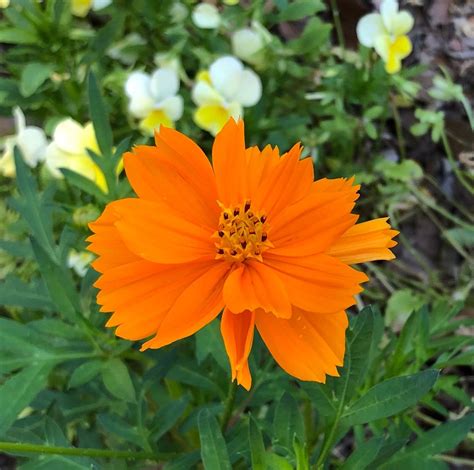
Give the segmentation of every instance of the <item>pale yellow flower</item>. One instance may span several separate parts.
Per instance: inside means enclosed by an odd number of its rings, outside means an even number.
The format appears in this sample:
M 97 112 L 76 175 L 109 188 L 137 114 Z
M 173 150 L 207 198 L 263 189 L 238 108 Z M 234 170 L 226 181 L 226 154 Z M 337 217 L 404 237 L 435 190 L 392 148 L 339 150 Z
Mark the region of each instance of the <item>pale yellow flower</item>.
M 79 252 L 73 249 L 69 252 L 67 261 L 68 267 L 73 269 L 79 277 L 84 277 L 88 270 L 91 262 L 94 260 L 94 256 L 89 252 L 85 251 Z
M 271 40 L 271 35 L 262 24 L 253 20 L 251 27 L 242 28 L 234 32 L 231 37 L 232 49 L 234 55 L 247 62 L 258 66 L 263 64 L 265 58 L 264 55 L 264 49 Z
M 97 11 L 107 7 L 112 3 L 112 0 L 71 0 L 71 11 L 73 15 L 80 17 L 84 17 L 88 14 L 91 9 Z
M 10 4 L 10 0 L 0 0 L 0 8 L 7 8 Z
M 216 6 L 208 3 L 200 3 L 193 9 L 192 16 L 192 20 L 195 25 L 200 28 L 205 29 L 213 29 L 218 28 L 221 23 L 221 18 L 218 10 Z
M 52 176 L 56 178 L 63 178 L 60 168 L 64 168 L 75 172 L 94 182 L 103 192 L 107 192 L 107 186 L 104 175 L 97 165 L 88 154 L 87 149 L 92 150 L 95 154 L 100 155 L 100 151 L 97 142 L 93 126 L 90 122 L 83 126 L 71 118 L 67 118 L 59 123 L 56 127 L 53 133 L 53 140 L 48 146 L 46 153 L 46 159 L 45 163 Z
M 254 106 L 260 100 L 262 92 L 261 80 L 257 74 L 244 66 L 238 59 L 232 56 L 224 56 L 213 62 L 208 71 L 202 72 L 197 75 L 195 84 L 192 91 L 192 98 L 198 107 L 194 114 L 194 120 L 198 126 L 214 135 L 218 133 L 231 116 L 235 119 L 243 116 L 243 108 Z
M 382 0 L 380 7 L 380 13 L 373 13 L 366 15 L 359 20 L 357 27 L 357 34 L 360 43 L 367 47 L 373 47 L 385 63 L 385 68 L 388 73 L 392 74 L 398 72 L 401 68 L 401 61 L 411 53 L 412 49 L 412 45 L 407 33 L 413 28 L 414 22 L 413 16 L 407 11 L 399 11 L 398 1 L 394 0 Z
M 20 108 L 16 107 L 13 111 L 16 134 L 11 136 L 6 137 L 3 147 L 3 152 L 0 158 L 0 172 L 3 176 L 11 178 L 15 176 L 16 172 L 14 160 L 14 146 L 18 146 L 24 161 L 29 166 L 33 168 L 40 162 L 44 160 L 47 146 L 47 140 L 43 130 L 35 126 L 26 126 L 25 116 Z
M 183 99 L 178 93 L 180 84 L 179 77 L 176 71 L 171 68 L 159 68 L 150 75 L 146 73 L 137 71 L 130 74 L 125 84 L 125 91 L 129 99 L 129 111 L 135 117 L 140 119 L 140 128 L 145 134 L 153 135 L 154 130 L 158 129 L 161 124 L 167 127 L 174 127 L 174 123 L 181 118 L 183 111 Z

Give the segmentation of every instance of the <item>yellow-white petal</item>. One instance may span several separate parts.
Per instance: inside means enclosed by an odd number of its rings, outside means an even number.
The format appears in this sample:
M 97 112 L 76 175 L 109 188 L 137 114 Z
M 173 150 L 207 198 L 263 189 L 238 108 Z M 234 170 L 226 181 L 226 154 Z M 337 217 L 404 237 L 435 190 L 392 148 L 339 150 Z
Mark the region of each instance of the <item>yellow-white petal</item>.
M 217 105 L 207 105 L 201 106 L 195 111 L 194 120 L 199 127 L 209 132 L 215 136 L 223 127 L 230 117 L 234 117 L 236 119 L 242 115 L 241 108 L 238 103 L 233 103 L 228 107 Z
M 380 7 L 380 13 L 386 29 L 390 33 L 394 32 L 392 26 L 394 19 L 398 13 L 399 7 L 397 0 L 382 0 Z
M 71 0 L 71 11 L 73 15 L 80 17 L 85 17 L 88 13 L 92 6 L 93 2 L 93 0 Z
M 13 115 L 15 124 L 15 128 L 17 133 L 21 132 L 26 126 L 26 120 L 24 114 L 21 109 L 17 106 L 15 106 L 13 110 Z
M 53 139 L 56 145 L 61 151 L 73 154 L 78 154 L 83 152 L 83 127 L 76 121 L 70 118 L 67 118 L 58 123 L 53 133 Z
M 69 268 L 72 268 L 76 273 L 79 277 L 84 277 L 89 267 L 91 262 L 93 261 L 94 257 L 90 252 L 78 252 L 75 250 L 71 250 L 68 255 L 67 263 Z
M 210 67 L 209 72 L 212 84 L 219 93 L 228 101 L 232 101 L 233 98 L 238 91 L 241 84 L 241 75 L 243 71 L 243 65 L 240 60 L 232 56 L 223 56 L 212 63 Z
M 217 28 L 220 24 L 221 18 L 218 9 L 214 5 L 206 3 L 201 3 L 195 7 L 192 13 L 192 19 L 194 24 L 198 27 L 204 29 L 213 29 Z
M 253 106 L 260 100 L 262 93 L 262 86 L 260 78 L 256 73 L 249 69 L 245 69 L 240 76 L 240 85 L 237 92 L 234 96 L 234 100 L 241 104 L 242 106 L 246 107 Z
M 155 100 L 151 92 L 150 84 L 151 80 L 149 75 L 143 72 L 136 71 L 130 74 L 125 83 L 125 92 L 129 98 L 129 110 L 132 115 L 139 118 L 145 117 L 153 107 Z
M 374 47 L 376 51 L 382 59 L 383 59 L 386 63 L 388 59 L 390 54 L 390 47 L 392 42 L 391 38 L 388 34 L 384 34 L 376 37 L 374 43 Z
M 405 35 L 413 29 L 414 23 L 414 19 L 412 15 L 407 11 L 401 11 L 392 19 L 391 29 L 392 27 L 391 33 L 395 36 L 400 36 Z
M 370 47 L 374 47 L 375 41 L 376 38 L 381 35 L 386 34 L 385 27 L 381 15 L 377 13 L 372 13 L 362 17 L 359 21 L 356 28 L 357 36 L 359 41 L 363 46 Z
M 168 117 L 173 121 L 177 121 L 182 117 L 183 111 L 183 99 L 180 95 L 175 95 L 164 99 L 163 101 L 159 103 L 157 107 L 165 112 Z
M 177 74 L 173 69 L 169 68 L 158 68 L 152 75 L 150 81 L 150 91 L 156 103 L 166 98 L 174 95 L 178 92 L 179 88 L 179 78 Z
M 244 28 L 234 32 L 231 38 L 232 48 L 234 54 L 238 57 L 248 62 L 253 63 L 255 56 L 264 46 L 264 42 L 262 37 L 256 30 L 249 28 Z
M 28 126 L 19 132 L 17 136 L 17 144 L 22 153 L 24 161 L 31 167 L 36 167 L 38 163 L 44 160 L 46 155 L 47 140 L 43 130 L 34 126 Z
M 83 153 L 86 153 L 86 149 L 91 150 L 98 155 L 100 155 L 100 152 L 96 137 L 94 128 L 92 122 L 87 122 L 83 129 L 83 138 L 82 143 Z
M 16 143 L 16 138 L 13 136 L 7 138 L 4 143 L 4 148 L 2 156 L 0 158 L 0 174 L 4 176 L 9 178 L 13 178 L 16 174 L 16 170 L 14 160 L 14 155 L 13 150 Z
M 93 0 L 92 10 L 97 11 L 103 9 L 112 4 L 112 0 Z
M 199 106 L 208 105 L 219 105 L 223 104 L 224 99 L 210 84 L 203 80 L 197 80 L 192 90 L 192 98 L 195 104 Z

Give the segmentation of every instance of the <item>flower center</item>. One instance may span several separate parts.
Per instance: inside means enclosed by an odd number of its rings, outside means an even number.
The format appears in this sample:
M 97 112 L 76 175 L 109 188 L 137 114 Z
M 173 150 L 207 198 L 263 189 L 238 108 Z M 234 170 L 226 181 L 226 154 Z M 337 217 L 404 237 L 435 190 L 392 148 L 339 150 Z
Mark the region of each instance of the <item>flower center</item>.
M 218 231 L 214 233 L 213 238 L 215 239 L 216 253 L 216 259 L 223 259 L 230 262 L 242 262 L 249 258 L 255 258 L 262 261 L 262 254 L 267 248 L 274 246 L 268 241 L 266 217 L 263 213 L 254 213 L 251 209 L 251 201 L 247 200 L 242 205 L 231 208 L 226 208 L 218 200 L 218 203 L 222 210 L 219 220 Z

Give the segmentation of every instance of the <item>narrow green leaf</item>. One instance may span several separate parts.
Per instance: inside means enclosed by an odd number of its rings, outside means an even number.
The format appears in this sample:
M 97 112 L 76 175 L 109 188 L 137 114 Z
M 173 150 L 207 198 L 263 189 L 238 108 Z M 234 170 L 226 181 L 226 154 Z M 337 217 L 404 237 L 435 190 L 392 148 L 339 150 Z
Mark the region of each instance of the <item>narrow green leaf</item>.
M 0 408 L 0 436 L 5 435 L 9 428 L 15 421 L 17 416 L 24 408 L 28 406 L 40 391 L 45 387 L 48 376 L 53 366 L 51 363 L 46 363 L 39 366 L 31 366 L 12 376 L 3 383 L 0 387 L 0 402 L 2 405 Z
M 319 0 L 296 0 L 289 3 L 287 7 L 282 10 L 278 16 L 278 22 L 291 21 L 296 21 L 306 17 L 311 16 L 325 9 L 323 2 Z
M 262 434 L 256 422 L 252 415 L 249 419 L 248 429 L 250 452 L 251 456 L 252 470 L 266 470 L 267 466 L 266 463 L 265 448 Z
M 112 130 L 110 124 L 104 101 L 100 91 L 98 83 L 94 73 L 90 70 L 88 81 L 89 105 L 89 109 L 99 148 L 102 155 L 105 158 L 110 156 L 112 152 L 113 142 Z
M 38 281 L 37 279 L 33 280 L 27 284 L 17 278 L 11 277 L 7 277 L 0 285 L 0 296 L 2 304 L 6 306 L 12 306 L 23 307 L 31 309 L 36 309 L 44 311 L 54 311 L 54 306 L 46 289 L 43 283 Z
M 34 33 L 23 30 L 25 29 L 15 28 L 6 28 L 1 30 L 0 31 L 0 43 L 15 44 L 38 44 L 38 37 Z
M 372 387 L 369 391 L 354 403 L 342 416 L 344 424 L 349 425 L 362 424 L 396 414 L 411 406 L 415 405 L 432 387 L 436 381 L 439 373 L 435 370 L 425 370 L 425 371 L 412 375 L 393 378 L 385 381 Z
M 67 181 L 81 190 L 95 197 L 99 201 L 104 203 L 108 201 L 106 194 L 91 180 L 77 173 L 66 168 L 60 168 L 61 172 L 65 175 Z
M 384 469 L 395 469 L 399 468 L 416 469 L 411 463 L 422 462 L 431 457 L 453 449 L 463 440 L 474 425 L 474 412 L 464 417 L 454 421 L 447 422 L 421 434 L 414 443 L 410 445 L 393 455 L 390 460 L 380 467 Z
M 356 448 L 354 452 L 348 457 L 344 463 L 340 468 L 340 470 L 363 470 L 376 458 L 379 451 L 382 446 L 384 438 L 380 437 L 374 437 L 368 441 L 363 443 Z
M 295 436 L 298 438 L 299 442 L 305 442 L 305 433 L 303 417 L 293 396 L 286 391 L 282 396 L 276 408 L 273 424 L 273 431 L 275 443 L 284 447 L 289 450 L 291 450 L 293 446 L 293 441 Z
M 130 423 L 114 415 L 108 414 L 99 414 L 97 418 L 99 425 L 104 428 L 107 434 L 112 434 L 129 443 L 135 444 L 139 447 L 143 447 L 144 441 L 136 426 L 131 426 Z
M 151 430 L 150 435 L 153 442 L 157 441 L 176 424 L 184 412 L 189 402 L 189 396 L 184 396 L 177 400 L 174 400 L 166 406 L 162 406 L 157 412 L 153 422 L 154 424 Z
M 210 354 L 215 360 L 224 370 L 228 370 L 228 363 L 226 354 L 220 331 L 220 321 L 215 320 L 197 332 L 195 336 L 196 342 L 196 357 L 199 363 L 205 360 Z
M 204 409 L 199 413 L 198 420 L 198 425 L 200 437 L 201 451 L 202 462 L 206 470 L 231 470 L 231 466 L 225 441 L 216 418 L 210 413 L 208 409 Z
M 103 365 L 103 361 L 97 360 L 92 360 L 85 362 L 75 369 L 70 377 L 68 387 L 73 388 L 81 386 L 89 382 L 101 372 Z
M 31 239 L 32 248 L 39 266 L 50 296 L 57 308 L 59 313 L 72 320 L 76 318 L 76 312 L 79 312 L 79 300 L 70 272 L 67 268 L 59 266 L 56 262 L 51 259 L 35 239 Z
M 135 402 L 136 400 L 135 388 L 134 387 L 126 365 L 119 359 L 114 358 L 104 363 L 102 371 L 102 378 L 105 386 L 111 394 L 120 399 L 129 402 Z

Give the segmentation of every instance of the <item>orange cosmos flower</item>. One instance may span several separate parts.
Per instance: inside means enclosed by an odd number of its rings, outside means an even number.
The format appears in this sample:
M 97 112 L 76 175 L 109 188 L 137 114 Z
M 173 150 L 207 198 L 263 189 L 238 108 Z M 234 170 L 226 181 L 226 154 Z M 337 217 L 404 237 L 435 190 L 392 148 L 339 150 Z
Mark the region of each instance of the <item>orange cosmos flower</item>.
M 337 367 L 343 364 L 347 318 L 344 310 L 354 304 L 354 295 L 362 291 L 360 285 L 369 278 L 349 264 L 395 258 L 389 248 L 396 244 L 392 239 L 398 232 L 391 230 L 386 218 L 356 224 L 358 216 L 351 213 L 358 195 L 352 179 L 323 179 L 313 182 L 313 165 L 310 159 L 300 160 L 301 148 L 298 144 L 281 156 L 276 148 L 245 148 L 243 122 L 231 119 L 216 137 L 212 151 L 213 166 L 195 143 L 177 131 L 163 127 L 155 134 L 156 146 L 137 146 L 123 157 L 127 176 L 138 197 L 111 202 L 96 222 L 91 224 L 90 250 L 99 256 L 93 265 L 102 274 L 96 284 L 100 291 L 97 298 L 103 312 L 113 312 L 106 326 L 115 327 L 117 336 L 132 340 L 150 337 L 141 349 L 158 348 L 191 335 L 210 322 L 222 311 L 221 330 L 234 379 L 248 390 L 252 382 L 248 364 L 255 326 L 275 359 L 286 372 L 302 380 L 324 382 L 326 375 L 338 376 Z

